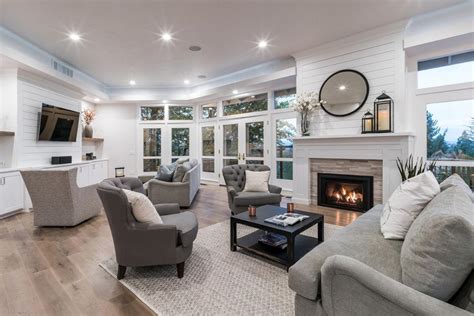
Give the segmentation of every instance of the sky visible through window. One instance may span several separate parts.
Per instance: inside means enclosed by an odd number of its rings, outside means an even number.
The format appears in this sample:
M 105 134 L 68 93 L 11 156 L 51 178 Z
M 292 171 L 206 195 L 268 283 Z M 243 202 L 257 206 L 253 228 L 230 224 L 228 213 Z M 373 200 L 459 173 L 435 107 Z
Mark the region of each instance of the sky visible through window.
M 432 113 L 434 118 L 438 121 L 438 125 L 441 131 L 447 130 L 445 138 L 448 143 L 456 143 L 457 140 L 466 128 L 471 122 L 471 118 L 474 117 L 474 100 L 463 100 L 465 101 L 460 101 L 437 103 L 427 105 L 427 110 Z
M 433 87 L 437 87 L 447 85 L 457 84 L 469 82 L 474 82 L 474 61 L 473 61 L 441 67 L 418 71 L 418 88 L 420 89 Z

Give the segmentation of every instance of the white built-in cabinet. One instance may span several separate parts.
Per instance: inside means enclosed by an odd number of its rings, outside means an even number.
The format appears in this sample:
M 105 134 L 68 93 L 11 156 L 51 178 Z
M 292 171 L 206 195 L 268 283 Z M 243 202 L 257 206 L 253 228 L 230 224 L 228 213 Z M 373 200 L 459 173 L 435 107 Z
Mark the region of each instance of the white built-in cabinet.
M 10 213 L 23 208 L 24 202 L 24 187 L 22 179 L 20 174 L 17 170 L 16 172 L 0 173 L 0 218 Z
M 79 187 L 84 187 L 90 185 L 95 184 L 100 182 L 108 177 L 108 168 L 107 161 L 100 161 L 96 162 L 92 162 L 87 164 L 79 165 L 77 166 L 78 170 L 77 175 L 77 183 Z

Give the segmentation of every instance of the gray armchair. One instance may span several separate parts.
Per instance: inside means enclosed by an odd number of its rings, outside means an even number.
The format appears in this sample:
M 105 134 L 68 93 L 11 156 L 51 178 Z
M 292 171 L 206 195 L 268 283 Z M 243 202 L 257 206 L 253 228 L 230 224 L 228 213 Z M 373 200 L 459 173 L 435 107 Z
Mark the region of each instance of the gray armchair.
M 191 212 L 181 212 L 178 204 L 163 204 L 155 206 L 163 221 L 163 224 L 149 224 L 137 222 L 132 213 L 132 208 L 122 189 L 126 189 L 145 194 L 143 186 L 139 178 L 114 178 L 105 180 L 100 183 L 97 190 L 105 210 L 113 238 L 118 266 L 117 278 L 122 279 L 125 275 L 126 267 L 135 267 L 176 264 L 178 277 L 182 278 L 184 274 L 184 262 L 191 254 L 194 241 L 198 231 L 198 223 L 195 215 Z
M 68 170 L 24 170 L 20 171 L 33 205 L 34 226 L 74 226 L 100 213 L 102 207 L 96 191 L 97 185 L 92 185 L 80 188 L 77 186 L 77 168 L 73 168 Z
M 245 186 L 246 177 L 245 170 L 256 171 L 270 171 L 269 167 L 265 165 L 255 164 L 241 164 L 237 165 L 231 165 L 223 168 L 222 172 L 227 188 L 229 209 L 230 208 L 233 214 L 237 214 L 246 211 L 249 205 L 257 206 L 268 205 L 280 205 L 281 199 L 282 198 L 281 193 L 282 189 L 277 186 L 269 184 L 269 192 L 242 192 Z

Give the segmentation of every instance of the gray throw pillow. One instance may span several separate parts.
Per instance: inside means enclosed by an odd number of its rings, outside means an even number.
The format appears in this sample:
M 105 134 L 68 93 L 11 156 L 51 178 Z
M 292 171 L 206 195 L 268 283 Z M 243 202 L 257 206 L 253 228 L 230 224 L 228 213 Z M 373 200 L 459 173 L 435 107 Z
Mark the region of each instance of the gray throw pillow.
M 176 164 L 173 164 L 169 165 L 160 165 L 156 174 L 155 179 L 163 181 L 170 182 L 173 180 L 173 176 L 176 168 Z
M 439 193 L 425 208 L 415 220 L 408 231 L 401 250 L 402 282 L 406 285 L 428 295 L 447 302 L 458 290 L 471 272 L 474 265 L 474 211 L 473 204 L 464 191 L 456 185 Z
M 178 164 L 174 173 L 172 181 L 175 182 L 182 182 L 185 175 L 191 168 L 189 162 L 185 162 L 182 164 Z
M 441 181 L 440 187 L 441 191 L 443 191 L 453 186 L 458 186 L 465 191 L 467 195 L 468 195 L 473 203 L 474 203 L 474 194 L 469 186 L 459 175 L 455 173 L 450 176 L 442 182 Z

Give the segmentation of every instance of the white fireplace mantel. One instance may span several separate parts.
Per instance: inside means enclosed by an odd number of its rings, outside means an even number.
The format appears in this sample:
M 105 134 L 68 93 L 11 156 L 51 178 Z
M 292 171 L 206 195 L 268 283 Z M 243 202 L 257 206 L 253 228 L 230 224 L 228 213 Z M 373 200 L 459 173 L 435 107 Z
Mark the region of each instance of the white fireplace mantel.
M 294 180 L 293 201 L 297 203 L 306 204 L 310 204 L 311 198 L 311 180 L 310 159 L 335 159 L 372 160 L 381 160 L 383 164 L 383 201 L 385 202 L 401 181 L 399 173 L 396 164 L 397 156 L 404 160 L 414 151 L 414 147 L 415 133 L 387 133 L 385 134 L 338 135 L 329 136 L 325 135 L 298 137 L 294 137 L 294 163 L 293 176 Z

